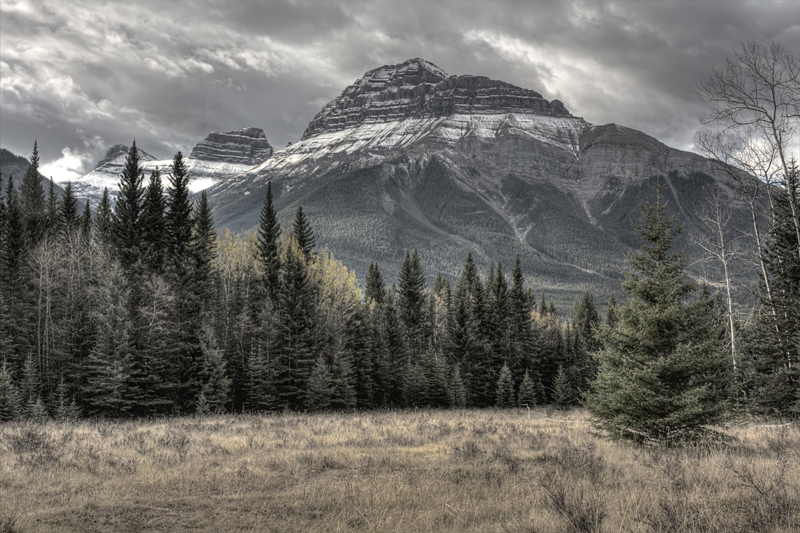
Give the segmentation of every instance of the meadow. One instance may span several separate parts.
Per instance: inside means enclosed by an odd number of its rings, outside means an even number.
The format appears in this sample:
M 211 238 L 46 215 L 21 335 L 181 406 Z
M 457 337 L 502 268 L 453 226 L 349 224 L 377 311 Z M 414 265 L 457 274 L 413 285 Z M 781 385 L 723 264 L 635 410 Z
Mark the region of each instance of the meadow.
M 796 423 L 748 420 L 723 429 L 732 439 L 679 448 L 641 448 L 602 439 L 594 435 L 585 411 L 503 410 L 418 410 L 323 414 L 226 415 L 145 421 L 82 421 L 71 423 L 8 423 L 0 425 L 0 532 L 278 531 L 475 532 L 630 532 L 707 531 L 715 532 L 800 531 L 800 430 Z

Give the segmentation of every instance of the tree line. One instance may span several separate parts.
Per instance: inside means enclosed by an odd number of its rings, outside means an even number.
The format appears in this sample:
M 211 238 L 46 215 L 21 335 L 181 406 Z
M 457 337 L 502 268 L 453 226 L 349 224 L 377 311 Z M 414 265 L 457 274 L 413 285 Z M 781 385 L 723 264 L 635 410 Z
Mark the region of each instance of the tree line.
M 164 191 L 160 170 L 154 169 L 146 186 L 135 142 L 127 155 L 113 207 L 107 189 L 93 216 L 87 201 L 82 211 L 69 183 L 62 198 L 44 192 L 39 175 L 37 146 L 18 192 L 9 178 L 0 203 L 3 271 L 0 310 L 2 368 L 0 372 L 0 419 L 91 416 L 147 416 L 226 411 L 304 410 L 428 406 L 500 406 L 575 403 L 593 377 L 596 367 L 588 353 L 597 348 L 595 333 L 601 319 L 590 293 L 576 301 L 573 324 L 556 319 L 554 306 L 527 289 L 518 260 L 509 277 L 498 262 L 483 280 L 470 252 L 455 284 L 440 275 L 429 289 L 416 251 L 406 252 L 397 282 L 387 287 L 377 264 L 371 264 L 362 292 L 354 275 L 327 250 L 317 250 L 312 227 L 300 206 L 291 228 L 280 228 L 269 184 L 257 233 L 217 233 L 204 191 L 196 203 L 190 201 L 188 174 L 180 151 L 173 159 Z

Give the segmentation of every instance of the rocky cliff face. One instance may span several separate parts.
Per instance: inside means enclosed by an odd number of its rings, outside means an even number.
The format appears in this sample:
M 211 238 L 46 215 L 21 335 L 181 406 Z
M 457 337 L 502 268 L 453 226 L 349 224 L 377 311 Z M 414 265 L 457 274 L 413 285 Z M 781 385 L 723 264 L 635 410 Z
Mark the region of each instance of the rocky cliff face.
M 536 92 L 484 77 L 471 75 L 449 76 L 440 68 L 422 59 L 412 59 L 400 64 L 382 67 L 368 72 L 321 110 L 310 123 L 303 136 L 303 140 L 325 132 L 332 132 L 359 125 L 385 123 L 412 118 L 420 119 L 444 117 L 454 114 L 487 114 L 517 112 L 563 117 L 571 116 L 562 103 L 557 100 L 549 102 Z
M 211 133 L 193 148 L 190 156 L 184 159 L 190 180 L 189 184 L 190 190 L 197 192 L 246 171 L 270 158 L 273 152 L 261 128 L 246 128 L 224 133 Z M 100 201 L 105 187 L 112 197 L 116 195 L 119 180 L 130 147 L 123 144 L 118 144 L 111 147 L 93 171 L 73 182 L 73 186 L 79 198 L 88 198 L 95 207 Z M 172 164 L 172 159 L 159 159 L 139 148 L 140 165 L 146 176 L 144 186 L 152 170 L 158 168 L 162 175 L 162 181 L 166 187 L 166 180 Z
M 252 166 L 262 163 L 272 155 L 273 150 L 267 140 L 263 130 L 259 128 L 246 128 L 239 130 L 222 133 L 212 132 L 202 141 L 194 147 L 189 157 L 197 160 L 245 165 Z
M 570 114 L 559 101 L 548 102 L 537 92 L 477 76 L 449 76 L 427 60 L 415 59 L 369 71 L 316 114 L 299 142 L 275 152 L 271 158 L 235 178 L 220 183 L 208 191 L 218 227 L 256 228 L 268 180 L 284 224 L 289 223 L 294 209 L 301 204 L 313 224 L 318 243 L 326 245 L 361 277 L 370 261 L 378 260 L 387 281 L 396 276 L 405 249 L 418 249 L 429 281 L 439 272 L 452 278 L 457 276 L 468 249 L 486 270 L 492 260 L 511 266 L 517 255 L 537 294 L 544 293 L 563 310 L 569 310 L 575 297 L 590 289 L 601 303 L 613 292 L 620 292 L 619 280 L 628 254 L 640 245 L 633 226 L 640 203 L 653 200 L 658 182 L 669 202 L 669 211 L 685 224 L 684 236 L 705 231 L 697 215 L 713 187 L 729 193 L 733 185 L 710 161 L 695 154 L 675 150 L 638 131 L 613 124 L 596 126 Z M 746 213 L 734 203 L 736 224 L 744 228 L 749 224 Z M 687 238 L 679 238 L 676 244 L 696 253 Z

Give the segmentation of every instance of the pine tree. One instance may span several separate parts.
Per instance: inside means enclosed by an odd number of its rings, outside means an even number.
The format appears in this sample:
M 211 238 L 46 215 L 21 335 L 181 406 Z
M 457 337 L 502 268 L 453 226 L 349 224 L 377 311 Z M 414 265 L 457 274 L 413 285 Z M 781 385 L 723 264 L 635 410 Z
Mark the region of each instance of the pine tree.
M 142 244 L 144 261 L 149 271 L 159 273 L 163 272 L 166 259 L 167 236 L 166 231 L 166 204 L 159 169 L 155 168 L 151 174 L 144 197 L 141 216 L 142 236 Z
M 223 412 L 230 397 L 230 389 L 231 381 L 226 372 L 225 363 L 221 350 L 218 348 L 211 325 L 207 324 L 202 327 L 201 335 L 202 369 L 198 374 L 201 381 L 200 394 L 204 397 L 205 408 L 214 413 Z
M 509 330 L 508 337 L 508 363 L 513 375 L 518 375 L 522 373 L 523 369 L 531 367 L 535 364 L 534 359 L 534 345 L 531 324 L 531 310 L 528 305 L 529 300 L 524 288 L 524 277 L 522 273 L 519 256 L 517 256 L 512 274 L 512 285 L 508 297 L 508 326 Z
M 12 421 L 20 418 L 22 411 L 22 404 L 19 392 L 14 382 L 13 376 L 5 359 L 0 372 L 0 422 Z
M 104 190 L 102 197 L 95 216 L 94 225 L 95 235 L 96 241 L 105 246 L 111 246 L 113 243 L 113 213 L 111 207 L 110 199 L 107 186 Z
M 47 201 L 45 207 L 45 212 L 44 233 L 46 236 L 53 237 L 57 236 L 61 231 L 59 220 L 59 203 L 55 193 L 54 182 L 50 178 L 48 185 L 48 190 Z
M 89 199 L 87 199 L 84 205 L 84 209 L 80 219 L 80 227 L 83 237 L 88 243 L 91 238 L 92 226 L 92 219 L 90 203 Z
M 200 313 L 210 313 L 213 303 L 213 287 L 214 283 L 213 276 L 213 263 L 216 257 L 216 233 L 214 226 L 213 217 L 210 210 L 205 190 L 202 190 L 194 221 L 194 228 L 192 244 L 193 266 L 192 280 L 194 285 L 194 292 L 200 306 Z
M 613 292 L 608 302 L 608 310 L 606 316 L 606 325 L 610 328 L 614 328 L 618 325 L 617 309 L 617 305 L 616 298 Z
M 304 403 L 303 391 L 317 356 L 317 328 L 315 294 L 316 289 L 310 275 L 303 250 L 293 240 L 287 244 L 287 253 L 282 259 L 282 275 L 280 285 L 281 291 L 278 298 L 279 326 L 278 336 L 280 345 L 275 375 L 275 386 L 279 406 L 295 409 L 302 408 Z
M 419 405 L 427 405 L 431 407 L 450 407 L 453 403 L 453 393 L 450 387 L 447 365 L 442 356 L 431 347 L 424 352 L 421 363 L 422 370 L 425 374 L 427 383 L 425 398 L 418 398 L 416 403 Z
M 64 193 L 59 202 L 58 209 L 58 223 L 59 233 L 66 236 L 72 234 L 80 228 L 80 217 L 78 211 L 78 201 L 74 194 L 71 182 L 68 182 L 64 189 Z
M 404 330 L 405 344 L 413 357 L 421 355 L 428 340 L 422 335 L 425 321 L 425 305 L 426 301 L 425 290 L 426 281 L 420 263 L 418 251 L 414 250 L 413 255 L 406 251 L 404 261 L 398 279 L 398 314 Z
M 336 357 L 330 371 L 331 383 L 330 407 L 339 410 L 350 410 L 356 407 L 357 403 L 356 388 L 356 376 L 353 367 L 352 359 L 347 351 Z
M 96 339 L 86 363 L 86 383 L 82 392 L 85 400 L 93 414 L 116 416 L 124 415 L 133 408 L 139 396 L 138 391 L 133 385 L 135 368 L 131 335 L 131 326 L 132 322 L 128 306 L 130 290 L 127 286 L 125 276 L 119 266 L 113 265 L 108 274 L 101 282 L 100 293 L 100 304 L 93 315 L 96 328 Z
M 70 399 L 68 390 L 64 378 L 62 377 L 56 390 L 55 394 L 56 398 L 56 402 L 52 411 L 55 419 L 59 421 L 74 421 L 80 418 L 80 410 L 76 403 L 74 396 Z
M 275 398 L 273 393 L 272 372 L 270 362 L 263 351 L 260 347 L 252 349 L 247 361 L 245 386 L 246 392 L 245 410 L 249 412 L 259 412 L 269 410 L 273 408 L 275 404 Z
M 275 299 L 279 290 L 280 272 L 280 259 L 278 246 L 281 230 L 273 203 L 271 180 L 267 186 L 267 192 L 261 214 L 258 236 L 258 251 L 264 274 L 264 283 L 269 297 Z
M 36 401 L 41 395 L 41 382 L 38 364 L 32 352 L 29 352 L 25 360 L 23 368 L 20 389 L 23 414 L 25 418 L 31 418 L 33 415 L 33 411 Z
M 310 410 L 315 411 L 327 409 L 330 405 L 333 388 L 331 375 L 327 364 L 323 356 L 319 356 L 316 360 L 307 382 L 305 393 L 305 407 Z
M 38 144 L 35 140 L 32 154 L 30 160 L 30 164 L 23 178 L 20 188 L 21 211 L 23 218 L 23 224 L 27 249 L 33 249 L 43 237 L 46 229 L 45 206 L 45 195 L 39 170 Z
M 579 341 L 586 352 L 595 352 L 601 347 L 596 336 L 597 330 L 601 322 L 600 316 L 594 304 L 593 295 L 586 291 L 581 299 L 576 299 L 573 309 L 573 325 Z
M 526 370 L 522 379 L 517 396 L 517 404 L 521 407 L 533 408 L 538 402 L 535 383 L 531 378 L 528 371 Z
M 799 247 L 788 199 L 784 194 L 775 197 L 775 217 L 764 252 L 765 264 L 771 287 L 771 299 L 762 280 L 760 297 L 761 309 L 748 335 L 748 362 L 751 394 L 758 412 L 784 415 L 800 413 L 800 255 L 797 251 Z M 794 190 L 799 197 L 796 201 L 800 206 L 800 180 L 795 162 L 793 160 L 788 181 L 786 189 Z
M 461 377 L 460 367 L 457 363 L 453 369 L 450 382 L 450 387 L 452 394 L 453 401 L 452 402 L 453 407 L 459 408 L 463 408 L 467 406 L 467 396 L 462 375 Z
M 368 304 L 373 300 L 377 305 L 381 305 L 384 302 L 386 291 L 385 285 L 377 263 L 370 262 L 367 273 L 365 283 L 364 301 Z
M 642 221 L 636 230 L 646 243 L 641 250 L 630 257 L 622 288 L 630 295 L 630 305 L 619 308 L 619 324 L 615 327 L 604 326 L 599 332 L 603 348 L 597 355 L 601 365 L 593 391 L 585 396 L 585 404 L 593 416 L 595 426 L 613 437 L 642 442 L 672 442 L 694 437 L 705 432 L 704 426 L 718 422 L 726 409 L 727 389 L 730 382 L 723 327 L 711 311 L 713 299 L 702 296 L 694 302 L 688 301 L 695 286 L 684 273 L 685 263 L 681 253 L 672 250 L 673 239 L 680 231 L 664 214 L 667 205 L 661 202 L 659 186 L 657 204 L 642 206 Z
M 297 210 L 293 226 L 293 234 L 304 254 L 306 262 L 310 262 L 314 255 L 315 241 L 312 228 L 305 215 L 301 206 L 299 206 Z
M 553 405 L 560 409 L 566 409 L 575 401 L 575 393 L 569 377 L 563 366 L 559 365 L 556 377 L 553 383 L 551 396 Z
M 504 364 L 499 374 L 496 391 L 496 407 L 511 407 L 515 404 L 514 399 L 514 388 L 513 379 L 509 367 Z
M 126 271 L 131 272 L 135 264 L 140 260 L 142 239 L 142 223 L 141 219 L 143 190 L 142 185 L 143 175 L 139 162 L 138 150 L 134 141 L 127 155 L 119 183 L 119 190 L 115 202 L 115 207 L 111 220 L 111 234 L 114 246 L 114 250 L 121 264 Z

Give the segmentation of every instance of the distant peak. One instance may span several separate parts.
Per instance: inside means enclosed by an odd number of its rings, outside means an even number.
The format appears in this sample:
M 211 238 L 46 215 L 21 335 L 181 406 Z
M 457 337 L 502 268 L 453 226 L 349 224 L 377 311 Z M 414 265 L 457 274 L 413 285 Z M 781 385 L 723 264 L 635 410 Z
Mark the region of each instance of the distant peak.
M 129 151 L 130 147 L 124 144 L 115 144 L 107 150 L 104 156 L 93 169 L 101 168 L 100 167 L 116 160 L 122 159 Z M 145 161 L 156 160 L 156 158 L 143 150 L 137 147 L 140 159 Z
M 264 131 L 260 128 L 249 127 L 241 129 L 222 133 L 218 132 L 212 132 L 202 141 L 195 146 L 190 154 L 190 158 L 208 161 L 238 164 L 255 165 L 259 164 L 271 157 L 273 150 L 266 138 Z

